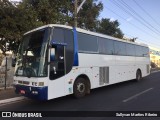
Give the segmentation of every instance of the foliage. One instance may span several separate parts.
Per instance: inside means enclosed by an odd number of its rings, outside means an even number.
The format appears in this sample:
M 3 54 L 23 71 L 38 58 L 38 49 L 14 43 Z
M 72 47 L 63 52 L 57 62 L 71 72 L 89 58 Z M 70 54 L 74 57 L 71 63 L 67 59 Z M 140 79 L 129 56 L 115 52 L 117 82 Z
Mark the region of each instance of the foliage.
M 16 6 L 16 7 L 7 0 L 3 0 L 5 1 L 0 1 L 0 48 L 2 51 L 4 55 L 5 53 L 5 51 L 13 50 L 15 52 L 17 49 L 19 44 L 18 44 L 21 39 L 21 36 L 27 31 L 34 28 L 34 27 L 38 26 L 39 22 L 36 21 L 36 16 L 35 12 L 30 9 L 24 9 L 24 8 L 20 6 Z M 7 50 L 6 48 L 7 45 Z M 9 4 L 6 4 L 7 3 Z
M 109 20 L 111 19 L 108 19 L 104 18 L 106 19 L 103 18 L 100 22 L 99 20 L 99 24 L 97 28 L 97 31 L 101 33 L 113 36 L 119 38 L 123 38 L 123 34 L 119 27 L 119 22 L 117 20 L 113 21 Z
M 2 51 L 4 55 L 5 53 L 5 47 L 7 42 L 7 51 L 10 50 L 16 52 L 17 49 L 22 36 L 27 31 L 40 26 L 48 24 L 69 24 L 67 25 L 73 26 L 74 22 L 72 21 L 74 21 L 73 16 L 74 18 L 74 0 L 22 0 L 18 5 L 14 5 L 8 0 L 0 0 L 0 48 Z M 78 22 L 78 27 L 93 31 L 97 31 L 106 34 L 121 38 L 123 37 L 123 33 L 121 31 L 118 27 L 119 25 L 118 21 L 110 22 L 109 19 L 102 19 L 100 22 L 98 19 L 100 13 L 103 9 L 103 4 L 97 0 L 86 0 L 86 2 L 78 14 L 77 20 Z M 83 0 L 78 0 L 78 7 L 82 1 Z M 98 20 L 99 22 L 98 27 L 97 26 Z
M 85 28 L 89 30 L 94 31 L 96 28 L 96 23 L 98 16 L 99 18 L 100 12 L 103 8 L 103 5 L 100 1 L 97 5 L 96 1 L 97 3 L 97 0 L 87 0 L 83 7 L 80 11 L 78 15 L 78 26 L 82 28 L 84 27 Z

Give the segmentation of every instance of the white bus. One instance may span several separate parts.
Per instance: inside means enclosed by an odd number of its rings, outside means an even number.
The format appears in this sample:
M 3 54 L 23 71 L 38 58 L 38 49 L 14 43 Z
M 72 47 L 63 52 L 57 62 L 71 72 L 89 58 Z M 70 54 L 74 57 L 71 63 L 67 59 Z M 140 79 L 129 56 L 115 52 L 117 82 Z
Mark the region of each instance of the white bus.
M 113 84 L 129 80 L 135 79 L 139 80 L 144 77 L 150 74 L 150 66 L 149 49 L 147 45 L 130 42 L 115 38 L 105 35 L 85 30 L 78 28 L 73 28 L 68 26 L 62 25 L 49 24 L 30 31 L 24 34 L 17 56 L 17 60 L 15 69 L 14 84 L 16 92 L 28 97 L 33 98 L 40 100 L 48 100 L 66 95 L 73 94 L 78 98 L 90 93 L 90 90 L 96 88 Z

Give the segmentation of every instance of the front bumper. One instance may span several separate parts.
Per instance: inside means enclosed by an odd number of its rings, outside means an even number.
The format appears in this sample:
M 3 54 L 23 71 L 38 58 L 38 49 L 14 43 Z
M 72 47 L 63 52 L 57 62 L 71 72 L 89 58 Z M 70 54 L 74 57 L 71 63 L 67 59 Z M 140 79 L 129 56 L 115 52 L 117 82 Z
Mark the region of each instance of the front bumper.
M 48 100 L 48 87 L 47 86 L 45 87 L 34 87 L 30 86 L 18 85 L 14 85 L 15 89 L 15 92 L 18 94 L 20 94 L 29 98 L 40 100 Z

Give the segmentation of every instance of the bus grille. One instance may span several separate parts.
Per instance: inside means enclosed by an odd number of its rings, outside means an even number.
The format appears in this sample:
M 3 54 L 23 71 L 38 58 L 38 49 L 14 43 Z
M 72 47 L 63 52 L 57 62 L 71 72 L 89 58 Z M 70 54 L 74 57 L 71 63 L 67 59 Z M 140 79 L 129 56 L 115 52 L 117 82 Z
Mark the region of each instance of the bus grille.
M 18 81 L 19 84 L 28 85 L 29 85 L 29 82 L 27 81 Z
M 109 67 L 100 67 L 99 70 L 99 74 L 100 76 L 99 81 L 100 86 L 101 85 L 109 83 Z

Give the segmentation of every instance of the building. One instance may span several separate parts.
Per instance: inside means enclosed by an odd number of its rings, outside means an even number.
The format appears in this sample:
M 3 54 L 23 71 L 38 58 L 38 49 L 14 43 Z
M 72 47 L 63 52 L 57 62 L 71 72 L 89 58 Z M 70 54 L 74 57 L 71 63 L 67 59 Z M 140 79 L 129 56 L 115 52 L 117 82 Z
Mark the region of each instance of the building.
M 160 67 L 160 49 L 150 46 L 149 45 L 150 51 L 150 57 L 151 63 L 151 67 Z

